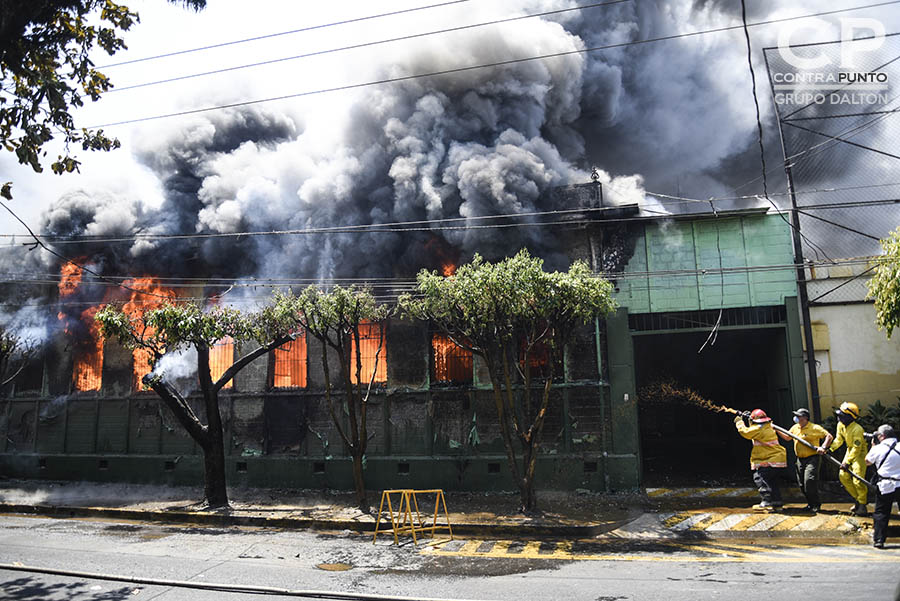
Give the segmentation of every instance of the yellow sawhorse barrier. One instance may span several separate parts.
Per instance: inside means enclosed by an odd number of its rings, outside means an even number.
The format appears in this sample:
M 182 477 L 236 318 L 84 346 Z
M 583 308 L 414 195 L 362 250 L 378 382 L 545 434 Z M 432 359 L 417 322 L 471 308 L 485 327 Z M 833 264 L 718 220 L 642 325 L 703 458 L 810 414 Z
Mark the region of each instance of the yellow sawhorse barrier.
M 449 530 L 450 540 L 454 539 L 444 496 L 442 489 L 427 489 L 423 490 L 407 489 L 383 490 L 379 511 L 376 517 L 375 531 L 373 539 L 373 545 L 377 540 L 378 532 L 387 532 L 386 528 L 380 530 L 379 527 L 386 502 L 388 507 L 395 544 L 399 544 L 399 535 L 410 533 L 415 544 L 417 544 L 417 534 L 429 531 L 433 539 L 436 530 Z M 423 494 L 435 494 L 435 505 L 430 526 L 424 522 L 418 506 L 417 496 Z M 437 524 L 439 506 L 443 506 L 443 511 L 447 521 L 446 526 Z M 399 495 L 399 503 L 395 512 L 392 495 Z M 413 513 L 414 513 L 417 521 L 413 522 Z

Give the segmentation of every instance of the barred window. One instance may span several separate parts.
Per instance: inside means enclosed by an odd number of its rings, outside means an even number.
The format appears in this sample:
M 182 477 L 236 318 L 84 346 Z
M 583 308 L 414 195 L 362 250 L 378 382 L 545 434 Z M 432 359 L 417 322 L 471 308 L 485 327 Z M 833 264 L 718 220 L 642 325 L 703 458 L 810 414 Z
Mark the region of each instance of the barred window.
M 210 374 L 213 382 L 219 379 L 224 373 L 234 362 L 234 343 L 233 339 L 229 337 L 225 337 L 212 346 L 209 350 L 209 358 Z M 232 379 L 222 388 L 233 388 L 233 379 Z
M 436 383 L 444 382 L 451 383 L 469 383 L 473 381 L 472 352 L 459 346 L 446 335 L 441 333 L 435 333 L 432 338 L 433 368 L 433 378 Z
M 103 353 L 103 346 L 102 341 L 96 341 L 97 345 L 81 345 L 75 348 L 73 371 L 73 386 L 76 391 L 100 391 L 102 383 Z
M 76 391 L 100 391 L 102 384 L 103 354 L 104 341 L 100 334 L 100 324 L 94 318 L 95 314 L 99 311 L 99 307 L 91 307 L 83 312 L 81 316 L 81 322 L 87 325 L 87 335 L 74 345 L 73 386 Z
M 307 386 L 307 348 L 305 332 L 300 332 L 294 340 L 275 349 L 272 353 L 272 379 L 271 386 L 275 388 L 302 388 Z
M 552 353 L 549 344 L 538 342 L 532 346 L 528 358 L 528 365 L 524 366 L 524 357 L 525 345 L 523 342 L 520 352 L 519 362 L 523 370 L 527 367 L 530 374 L 531 378 L 545 378 L 549 372 L 550 362 Z M 555 378 L 561 378 L 563 375 L 563 365 L 561 355 L 555 358 L 554 366 Z
M 361 377 L 364 383 L 368 383 L 372 376 L 373 370 L 375 370 L 374 382 L 385 382 L 387 378 L 387 370 L 386 349 L 383 343 L 383 330 L 380 324 L 362 322 L 359 326 L 360 348 L 360 357 L 362 366 Z M 357 353 L 355 338 L 351 337 L 350 370 L 351 383 L 357 383 L 356 375 Z M 377 370 L 375 364 L 376 358 L 377 352 Z M 377 351 L 381 345 L 381 352 Z

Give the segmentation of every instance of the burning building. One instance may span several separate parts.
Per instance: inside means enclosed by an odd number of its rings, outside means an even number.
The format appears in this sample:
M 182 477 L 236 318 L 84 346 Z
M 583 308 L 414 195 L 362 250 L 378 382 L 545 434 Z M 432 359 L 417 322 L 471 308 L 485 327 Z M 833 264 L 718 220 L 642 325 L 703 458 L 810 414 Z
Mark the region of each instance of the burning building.
M 806 399 L 789 230 L 778 215 L 754 210 L 660 218 L 640 213 L 637 205 L 603 206 L 597 183 L 566 190 L 559 198 L 584 209 L 549 227 L 561 242 L 554 252 L 557 260 L 583 259 L 614 282 L 620 309 L 608 319 L 581 329 L 567 350 L 546 423 L 538 486 L 561 489 L 624 490 L 679 472 L 668 451 L 674 439 L 707 451 L 722 472 L 741 473 L 745 454 L 722 431 L 719 416 L 639 399 L 640 388 L 662 378 L 674 378 L 738 409 L 760 406 L 783 419 Z M 63 264 L 56 289 L 59 327 L 30 376 L 14 383 L 0 402 L 3 431 L 0 459 L 5 474 L 33 477 L 195 482 L 203 467 L 197 448 L 152 391 L 143 390 L 139 379 L 150 369 L 147 356 L 99 339 L 91 317 L 102 303 L 117 300 L 130 312 L 180 298 L 201 297 L 219 289 L 214 278 L 168 286 L 175 280 L 158 277 L 129 278 L 116 287 L 70 264 Z M 370 441 L 366 477 L 373 486 L 433 486 L 464 490 L 511 489 L 486 366 L 429 326 L 394 319 L 383 329 L 373 326 L 363 328 L 358 350 L 365 374 L 384 338 L 369 414 Z M 231 483 L 308 487 L 351 487 L 351 471 L 323 397 L 324 383 L 318 342 L 300 333 L 293 342 L 252 363 L 221 396 Z M 212 370 L 221 374 L 240 350 L 226 341 L 211 351 Z M 457 258 L 443 249 L 426 255 L 431 268 L 448 271 Z M 86 257 L 80 262 L 96 273 L 104 259 Z M 703 346 L 715 328 L 716 342 Z

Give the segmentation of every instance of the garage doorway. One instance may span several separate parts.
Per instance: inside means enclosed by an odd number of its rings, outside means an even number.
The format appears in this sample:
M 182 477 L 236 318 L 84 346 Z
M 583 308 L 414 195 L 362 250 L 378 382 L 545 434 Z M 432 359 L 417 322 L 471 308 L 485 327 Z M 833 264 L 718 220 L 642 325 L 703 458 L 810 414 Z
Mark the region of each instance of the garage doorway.
M 633 342 L 639 413 L 644 485 L 649 487 L 692 486 L 746 486 L 749 481 L 749 461 L 750 443 L 738 435 L 734 428 L 732 415 L 715 413 L 685 404 L 641 399 L 641 390 L 661 381 L 669 381 L 695 390 L 707 399 L 740 410 L 763 409 L 779 423 L 790 414 L 791 398 L 788 356 L 783 327 L 720 330 L 716 343 L 697 353 L 709 335 L 708 331 L 633 334 Z

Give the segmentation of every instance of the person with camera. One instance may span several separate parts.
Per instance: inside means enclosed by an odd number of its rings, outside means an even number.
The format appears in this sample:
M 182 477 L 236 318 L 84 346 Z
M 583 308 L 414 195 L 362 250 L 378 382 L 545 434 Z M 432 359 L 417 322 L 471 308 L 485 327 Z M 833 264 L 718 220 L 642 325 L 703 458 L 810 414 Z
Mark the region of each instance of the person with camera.
M 807 506 L 803 509 L 815 513 L 819 511 L 821 505 L 818 489 L 818 477 L 821 461 L 821 455 L 824 455 L 833 438 L 831 434 L 821 426 L 811 422 L 809 409 L 801 408 L 793 412 L 795 425 L 789 430 L 790 434 L 804 440 L 813 446 L 816 450 L 810 448 L 788 435 L 778 432 L 779 436 L 786 441 L 794 441 L 794 451 L 796 456 L 795 473 L 799 486 L 807 501 Z
M 873 540 L 875 547 L 880 549 L 884 547 L 892 506 L 896 501 L 900 506 L 900 450 L 895 432 L 892 426 L 888 424 L 884 424 L 877 429 L 874 435 L 875 444 L 866 456 L 866 464 L 875 466 L 876 472 L 877 487 L 875 507 L 873 516 L 874 528 Z
M 861 478 L 865 477 L 866 468 L 865 459 L 868 447 L 864 437 L 864 430 L 856 421 L 859 417 L 859 407 L 854 403 L 844 401 L 835 412 L 839 421 L 834 441 L 829 449 L 832 453 L 845 444 L 846 450 L 841 465 L 839 480 L 855 502 L 850 511 L 857 516 L 864 516 L 868 515 L 867 506 L 868 487 L 865 483 L 853 477 L 849 472 L 852 472 Z

